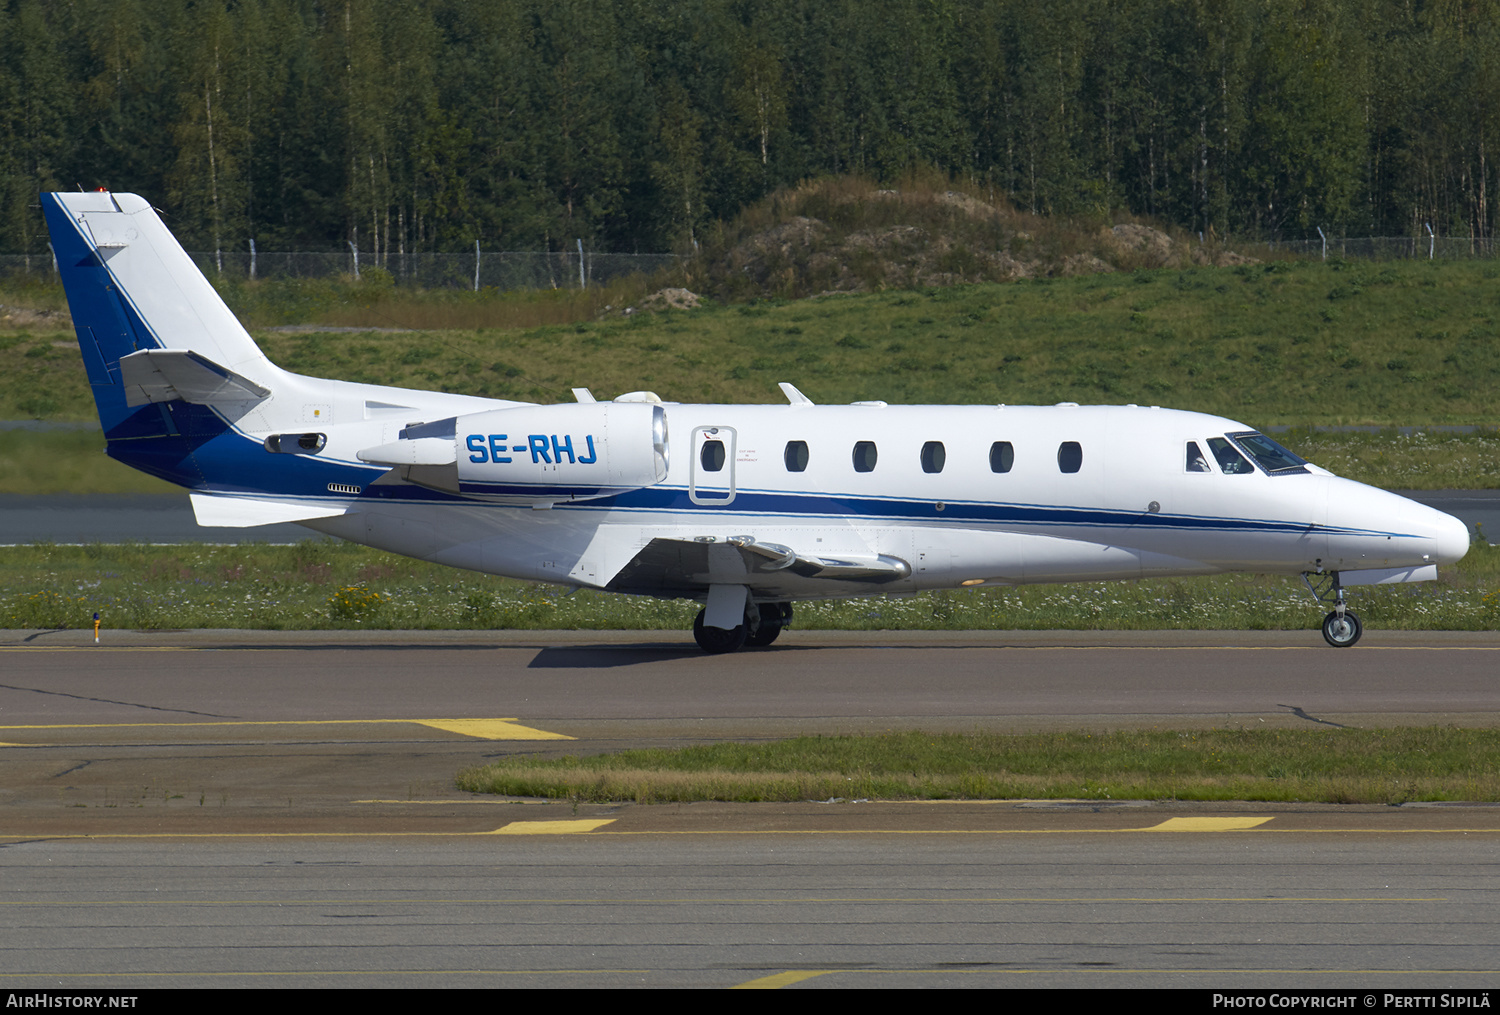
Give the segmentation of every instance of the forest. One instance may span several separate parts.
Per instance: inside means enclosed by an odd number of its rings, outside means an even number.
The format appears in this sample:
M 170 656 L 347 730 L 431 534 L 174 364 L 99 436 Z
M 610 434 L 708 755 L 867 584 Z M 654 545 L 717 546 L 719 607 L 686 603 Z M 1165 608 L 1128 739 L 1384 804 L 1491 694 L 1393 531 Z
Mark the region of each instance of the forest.
M 0 0 L 0 254 L 45 252 L 38 191 L 104 187 L 147 194 L 190 249 L 343 250 L 351 243 L 372 256 L 422 251 L 563 249 L 581 239 L 592 251 L 688 251 L 746 206 L 796 181 L 845 173 L 888 182 L 915 171 L 943 174 L 1035 213 L 1106 221 L 1126 213 L 1223 240 L 1379 235 L 1493 236 L 1500 127 L 1500 0 L 388 0 Z

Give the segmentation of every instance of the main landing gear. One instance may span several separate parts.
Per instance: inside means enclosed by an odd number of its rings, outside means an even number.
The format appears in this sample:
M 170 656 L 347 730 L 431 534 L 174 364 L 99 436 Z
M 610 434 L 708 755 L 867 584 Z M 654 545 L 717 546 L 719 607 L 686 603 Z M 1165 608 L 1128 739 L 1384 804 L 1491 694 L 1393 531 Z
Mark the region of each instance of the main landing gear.
M 721 654 L 736 651 L 743 647 L 768 647 L 792 621 L 793 611 L 790 602 L 757 604 L 747 611 L 744 623 L 730 630 L 706 626 L 704 622 L 706 610 L 700 610 L 694 620 L 693 631 L 695 640 L 704 653 Z
M 1322 573 L 1304 572 L 1302 578 L 1318 602 L 1333 604 L 1333 610 L 1326 615 L 1322 623 L 1322 634 L 1329 645 L 1340 648 L 1353 646 L 1362 636 L 1362 624 L 1357 615 L 1347 609 L 1343 587 L 1339 580 L 1339 572 Z

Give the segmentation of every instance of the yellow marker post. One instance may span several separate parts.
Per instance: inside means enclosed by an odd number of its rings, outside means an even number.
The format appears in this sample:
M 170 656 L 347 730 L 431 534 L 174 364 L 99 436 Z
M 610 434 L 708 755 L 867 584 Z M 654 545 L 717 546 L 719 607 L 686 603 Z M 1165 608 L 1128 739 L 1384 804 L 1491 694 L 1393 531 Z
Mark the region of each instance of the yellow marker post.
M 96 611 L 93 615 L 94 643 L 99 644 L 99 634 L 101 621 L 100 614 Z

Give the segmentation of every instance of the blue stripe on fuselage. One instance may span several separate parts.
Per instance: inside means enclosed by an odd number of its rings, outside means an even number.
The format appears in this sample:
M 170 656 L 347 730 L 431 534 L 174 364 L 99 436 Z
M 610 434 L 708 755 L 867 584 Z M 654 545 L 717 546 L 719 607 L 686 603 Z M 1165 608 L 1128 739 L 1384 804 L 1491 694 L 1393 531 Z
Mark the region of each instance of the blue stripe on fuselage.
M 1136 527 L 1156 531 L 1258 532 L 1287 534 L 1322 533 L 1401 536 L 1410 534 L 1285 521 L 1135 512 L 1074 506 L 995 502 L 944 502 L 944 511 L 936 512 L 934 501 L 813 492 L 807 493 L 767 490 L 740 490 L 731 507 L 694 504 L 685 488 L 657 486 L 608 497 L 555 505 L 558 510 L 612 511 L 634 514 L 733 518 L 740 523 L 772 519 L 778 524 L 845 518 L 865 523 L 909 523 L 917 521 L 947 527 L 977 525 L 1087 529 Z M 299 496 L 327 496 L 327 483 L 363 486 L 360 498 L 389 503 L 415 503 L 497 507 L 484 500 L 410 485 L 368 485 L 389 470 L 308 456 L 269 454 L 256 439 L 234 432 L 220 419 L 223 430 L 209 440 L 193 442 L 194 462 L 175 475 L 160 471 L 154 473 L 189 487 L 220 492 Z M 185 408 L 218 418 L 207 409 L 174 403 L 175 414 Z M 135 442 L 111 442 L 111 456 L 118 457 L 116 446 Z

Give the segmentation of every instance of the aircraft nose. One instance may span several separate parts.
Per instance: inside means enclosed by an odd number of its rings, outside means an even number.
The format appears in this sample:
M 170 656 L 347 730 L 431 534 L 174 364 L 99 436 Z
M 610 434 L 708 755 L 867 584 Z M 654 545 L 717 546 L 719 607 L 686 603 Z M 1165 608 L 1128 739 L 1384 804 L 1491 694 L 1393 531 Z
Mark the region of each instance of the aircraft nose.
M 1467 553 L 1470 545 L 1470 534 L 1466 523 L 1454 516 L 1441 512 L 1433 511 L 1437 518 L 1437 523 L 1434 527 L 1435 552 L 1434 556 L 1437 563 L 1448 564 L 1458 561 Z

